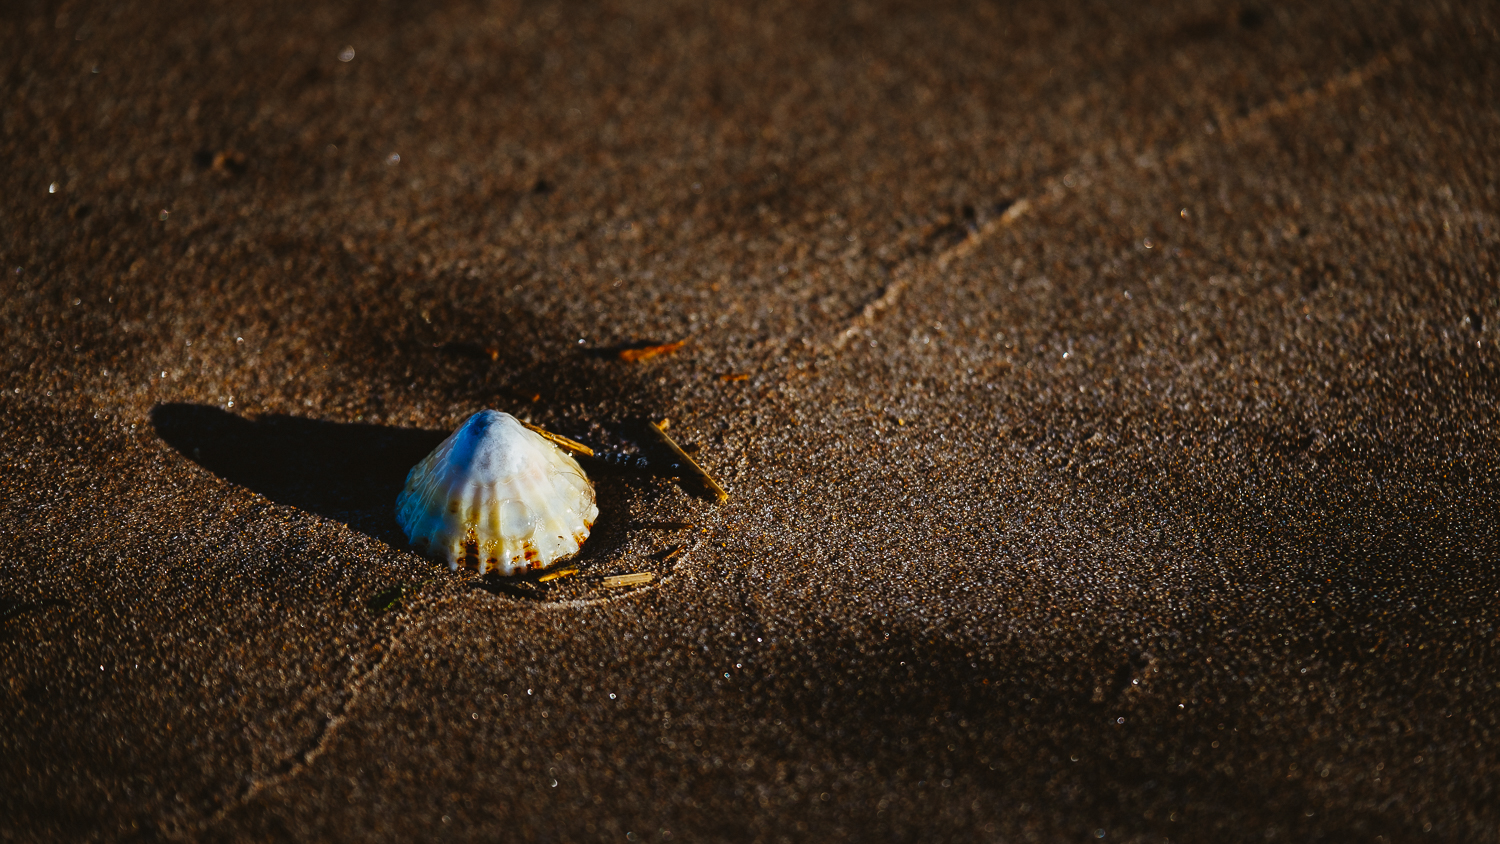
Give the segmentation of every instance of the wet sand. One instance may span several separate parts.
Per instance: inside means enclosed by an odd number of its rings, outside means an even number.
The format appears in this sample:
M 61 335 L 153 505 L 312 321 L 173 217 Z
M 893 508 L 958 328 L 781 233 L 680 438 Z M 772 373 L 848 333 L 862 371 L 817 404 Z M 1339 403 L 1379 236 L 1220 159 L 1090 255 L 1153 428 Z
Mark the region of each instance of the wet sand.
M 1101 3 L 772 5 L 473 3 L 348 7 L 310 2 L 16 5 L 0 11 L 0 339 L 0 840 L 1055 841 L 1497 841 L 1499 586 L 1500 16 L 1483 4 L 1159 5 L 1142 10 Z M 449 571 L 408 551 L 391 512 L 407 468 L 476 409 L 504 410 L 654 471 L 670 460 L 647 428 L 659 421 L 731 494 L 722 505 L 700 488 L 605 462 L 591 464 L 602 514 L 570 577 L 496 582 Z M 619 351 L 680 341 L 677 350 L 629 361 Z M 646 586 L 609 586 L 609 575 L 651 572 Z

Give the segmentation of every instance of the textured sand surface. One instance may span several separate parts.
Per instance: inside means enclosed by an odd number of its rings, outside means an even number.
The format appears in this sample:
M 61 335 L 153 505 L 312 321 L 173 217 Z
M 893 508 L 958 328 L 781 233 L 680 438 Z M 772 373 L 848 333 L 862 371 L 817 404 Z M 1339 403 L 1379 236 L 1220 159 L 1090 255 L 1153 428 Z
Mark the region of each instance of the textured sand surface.
M 0 22 L 0 840 L 1063 841 L 1500 841 L 1500 354 L 1500 11 L 1486 3 L 1157 4 L 1141 10 L 1103 2 L 777 4 L 563 3 L 270 3 L 5 3 Z M 646 422 L 659 420 L 732 494 L 723 506 L 689 486 L 593 463 L 601 517 L 570 578 L 479 582 L 409 552 L 391 513 L 406 470 L 474 410 L 506 410 L 596 447 L 663 464 Z M 681 340 L 680 350 L 630 363 L 616 350 Z M 653 572 L 646 587 L 608 588 L 604 575 Z

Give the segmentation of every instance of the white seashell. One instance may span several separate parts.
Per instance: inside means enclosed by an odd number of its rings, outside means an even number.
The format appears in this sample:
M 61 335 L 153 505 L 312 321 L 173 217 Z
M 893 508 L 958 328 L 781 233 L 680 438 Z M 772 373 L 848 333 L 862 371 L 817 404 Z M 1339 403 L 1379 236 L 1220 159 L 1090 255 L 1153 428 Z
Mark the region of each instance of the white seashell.
M 457 570 L 462 565 L 482 573 L 518 574 L 548 566 L 578 552 L 598 514 L 593 487 L 577 463 L 542 436 L 524 427 L 513 415 L 485 409 L 471 417 L 410 471 L 396 503 L 397 520 L 414 549 Z

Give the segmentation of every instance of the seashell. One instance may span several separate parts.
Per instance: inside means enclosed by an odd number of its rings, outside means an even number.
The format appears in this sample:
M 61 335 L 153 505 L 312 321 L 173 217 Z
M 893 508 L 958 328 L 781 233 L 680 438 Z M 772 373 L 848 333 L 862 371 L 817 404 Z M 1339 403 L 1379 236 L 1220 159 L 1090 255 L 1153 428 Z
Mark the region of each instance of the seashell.
M 479 571 L 511 575 L 547 567 L 578 552 L 598 514 L 593 487 L 576 461 L 507 413 L 484 409 L 470 418 L 410 471 L 396 503 L 396 518 L 414 550 L 457 569 L 462 566 Z

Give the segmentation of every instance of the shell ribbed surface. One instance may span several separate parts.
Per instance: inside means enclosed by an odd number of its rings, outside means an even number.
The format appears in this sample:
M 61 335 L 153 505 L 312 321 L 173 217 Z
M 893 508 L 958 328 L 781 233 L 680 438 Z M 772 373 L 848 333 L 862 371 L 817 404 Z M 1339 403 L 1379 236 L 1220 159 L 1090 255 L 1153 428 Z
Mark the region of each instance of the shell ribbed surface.
M 397 520 L 414 549 L 457 570 L 462 565 L 482 573 L 518 574 L 550 565 L 578 552 L 598 514 L 593 488 L 577 462 L 507 413 L 485 410 L 475 414 L 410 471 L 396 505 Z

